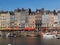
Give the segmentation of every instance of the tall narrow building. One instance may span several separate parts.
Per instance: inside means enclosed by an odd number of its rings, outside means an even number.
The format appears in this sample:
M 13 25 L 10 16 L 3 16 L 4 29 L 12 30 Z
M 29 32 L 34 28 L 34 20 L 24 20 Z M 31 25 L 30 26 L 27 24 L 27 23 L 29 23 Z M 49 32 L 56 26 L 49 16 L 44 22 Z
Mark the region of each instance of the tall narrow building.
M 10 28 L 10 13 L 7 11 L 1 11 L 0 14 L 0 29 L 9 28 Z
M 21 29 L 25 28 L 26 24 L 28 20 L 27 21 L 27 17 L 28 13 L 27 15 L 28 11 L 29 10 L 26 10 L 22 8 L 23 9 L 17 9 L 14 11 L 15 17 L 15 26 L 20 28 Z

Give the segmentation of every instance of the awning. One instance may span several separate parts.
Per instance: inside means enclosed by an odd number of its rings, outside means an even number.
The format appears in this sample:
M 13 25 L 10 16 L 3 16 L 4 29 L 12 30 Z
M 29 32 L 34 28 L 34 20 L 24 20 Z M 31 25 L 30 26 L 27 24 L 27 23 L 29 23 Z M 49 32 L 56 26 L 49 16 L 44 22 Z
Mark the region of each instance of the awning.
M 13 30 L 11 31 L 15 30 L 19 30 L 19 28 L 6 28 L 3 30 Z
M 32 31 L 36 29 L 34 28 L 25 28 L 22 30 L 27 30 L 28 32 L 28 30 Z
M 4 30 L 11 30 L 13 28 L 4 28 Z
M 5 28 L 0 28 L 0 30 L 5 30 Z
M 48 29 L 53 30 L 60 30 L 60 27 L 54 27 L 50 28 L 46 27 L 42 27 L 39 29 L 44 30 Z
M 46 30 L 46 27 L 41 27 L 41 30 Z
M 20 30 L 20 28 L 14 28 L 11 30 Z

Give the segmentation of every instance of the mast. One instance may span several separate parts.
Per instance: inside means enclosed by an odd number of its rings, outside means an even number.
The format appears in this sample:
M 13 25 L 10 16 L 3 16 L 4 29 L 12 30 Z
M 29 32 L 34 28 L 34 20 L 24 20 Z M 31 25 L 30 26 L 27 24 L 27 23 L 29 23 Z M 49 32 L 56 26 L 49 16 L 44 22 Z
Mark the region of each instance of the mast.
M 46 25 L 46 32 L 48 32 L 48 22 Z

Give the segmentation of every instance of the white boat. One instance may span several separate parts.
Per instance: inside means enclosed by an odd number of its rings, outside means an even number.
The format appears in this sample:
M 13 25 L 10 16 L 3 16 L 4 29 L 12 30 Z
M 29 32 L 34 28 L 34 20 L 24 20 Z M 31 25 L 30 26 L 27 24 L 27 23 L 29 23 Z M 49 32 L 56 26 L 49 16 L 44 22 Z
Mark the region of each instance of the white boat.
M 56 37 L 57 36 L 49 33 L 45 33 L 43 36 L 43 39 L 55 39 Z

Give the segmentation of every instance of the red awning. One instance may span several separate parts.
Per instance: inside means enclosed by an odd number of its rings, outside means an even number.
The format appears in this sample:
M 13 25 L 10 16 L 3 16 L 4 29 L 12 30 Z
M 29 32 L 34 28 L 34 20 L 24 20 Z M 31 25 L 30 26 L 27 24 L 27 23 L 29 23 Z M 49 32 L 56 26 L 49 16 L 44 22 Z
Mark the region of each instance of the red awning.
M 34 28 L 24 28 L 24 30 L 28 30 L 32 31 L 36 29 Z

